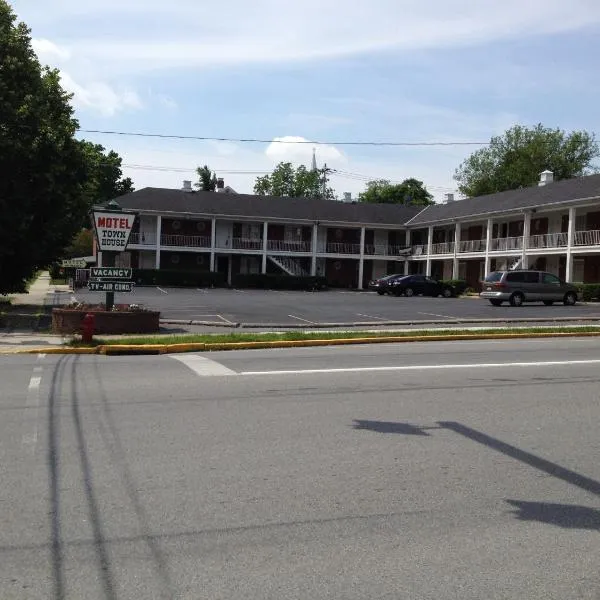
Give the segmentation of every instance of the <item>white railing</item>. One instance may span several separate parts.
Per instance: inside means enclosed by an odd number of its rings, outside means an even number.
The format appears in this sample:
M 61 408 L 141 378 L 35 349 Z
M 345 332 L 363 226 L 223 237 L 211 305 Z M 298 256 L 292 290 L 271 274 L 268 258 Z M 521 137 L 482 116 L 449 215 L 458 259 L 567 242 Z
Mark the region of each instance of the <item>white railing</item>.
M 553 248 L 566 247 L 568 243 L 568 233 L 548 233 L 550 234 L 535 235 L 528 237 L 528 249 L 549 248 Z
M 269 256 L 269 260 L 270 260 L 284 271 L 290 275 L 297 276 L 297 277 L 304 276 L 308 276 L 309 272 L 305 269 L 302 266 L 298 261 L 299 260 L 291 257 L 283 256 Z
M 522 235 L 517 237 L 495 238 L 491 240 L 491 251 L 507 251 L 518 250 L 523 248 L 523 239 Z
M 334 254 L 360 254 L 360 244 L 329 242 L 324 245 L 320 245 L 319 252 L 322 252 Z
M 252 250 L 262 250 L 262 246 L 263 244 L 262 239 L 242 238 L 232 238 L 231 243 L 233 249 Z
M 295 241 L 273 240 L 267 240 L 267 246 L 268 250 L 272 251 L 285 252 L 311 252 L 311 243 L 303 241 Z
M 464 240 L 459 243 L 459 252 L 463 253 L 472 252 L 485 252 L 486 242 L 485 238 L 478 240 Z
M 395 245 L 379 244 L 367 244 L 364 251 L 365 255 L 394 256 L 400 256 L 405 255 L 410 253 L 410 247 L 404 246 Z
M 131 233 L 128 244 L 139 245 L 147 245 L 156 246 L 156 234 L 149 234 L 141 233 L 135 232 L 137 233 Z
M 412 254 L 415 256 L 427 255 L 427 245 L 413 245 L 412 248 Z
M 161 234 L 161 246 L 166 247 L 191 247 L 198 248 L 196 247 L 209 248 L 211 245 L 211 238 L 204 236 L 169 234 Z
M 574 246 L 593 246 L 600 245 L 600 230 L 591 230 L 587 231 L 576 231 L 574 238 Z
M 438 255 L 441 254 L 452 254 L 454 251 L 454 246 L 455 246 L 454 242 L 444 242 L 432 244 L 432 254 Z

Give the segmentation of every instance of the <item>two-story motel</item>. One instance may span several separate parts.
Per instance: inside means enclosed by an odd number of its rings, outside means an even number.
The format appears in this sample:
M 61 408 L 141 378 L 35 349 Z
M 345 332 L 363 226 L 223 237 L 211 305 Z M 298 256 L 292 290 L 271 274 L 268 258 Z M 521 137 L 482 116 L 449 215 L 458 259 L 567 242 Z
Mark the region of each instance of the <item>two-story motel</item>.
M 221 272 L 229 278 L 238 273 L 286 273 L 292 275 L 324 275 L 331 285 L 364 288 L 370 279 L 389 273 L 424 273 L 440 279 L 464 279 L 473 287 L 491 270 L 507 268 L 532 268 L 550 271 L 569 281 L 600 282 L 600 174 L 554 182 L 552 173 L 545 171 L 538 186 L 437 204 L 425 208 L 399 205 L 348 203 L 305 198 L 286 198 L 215 192 L 196 192 L 188 185 L 181 189 L 144 188 L 116 199 L 123 208 L 139 214 L 127 251 L 119 258 L 119 266 L 149 269 L 172 269 Z

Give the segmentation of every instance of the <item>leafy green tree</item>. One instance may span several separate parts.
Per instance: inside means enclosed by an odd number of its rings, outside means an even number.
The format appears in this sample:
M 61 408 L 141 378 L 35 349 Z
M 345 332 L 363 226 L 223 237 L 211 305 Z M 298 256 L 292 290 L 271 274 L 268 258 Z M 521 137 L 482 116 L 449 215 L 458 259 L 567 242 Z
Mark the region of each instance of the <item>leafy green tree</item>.
M 70 245 L 65 250 L 63 254 L 63 258 L 77 258 L 87 256 L 91 256 L 93 252 L 93 239 L 94 235 L 91 229 L 83 228 L 75 235 Z
M 426 206 L 433 203 L 433 197 L 426 189 L 421 181 L 410 177 L 399 184 L 393 184 L 388 180 L 383 179 L 367 182 L 367 189 L 359 195 L 359 201 L 367 203 L 378 203 Z
M 271 174 L 257 178 L 254 188 L 255 194 L 288 197 L 300 197 L 319 198 L 327 200 L 335 200 L 335 194 L 333 190 L 328 184 L 328 169 L 309 170 L 303 164 L 296 168 L 289 162 L 280 162 Z
M 194 185 L 202 191 L 210 191 L 215 192 L 217 185 L 217 180 L 216 173 L 211 171 L 211 170 L 206 164 L 202 167 L 198 167 L 196 171 L 200 180 Z
M 551 129 L 539 124 L 532 128 L 517 125 L 508 130 L 501 136 L 492 137 L 489 146 L 476 151 L 462 163 L 456 171 L 454 178 L 458 182 L 460 192 L 470 197 L 537 185 L 540 173 L 546 170 L 552 171 L 556 180 L 579 177 L 596 171 L 592 161 L 600 155 L 599 147 L 594 135 L 584 131 L 574 131 L 568 134 L 559 129 Z
M 81 143 L 74 138 L 79 123 L 73 118 L 73 110 L 69 103 L 70 96 L 61 88 L 59 71 L 42 68 L 31 46 L 30 31 L 25 24 L 16 22 L 16 16 L 5 0 L 0 0 L 0 174 L 0 294 L 24 291 L 26 281 L 35 271 L 59 258 L 80 227 L 87 211 L 86 184 L 90 171 Z

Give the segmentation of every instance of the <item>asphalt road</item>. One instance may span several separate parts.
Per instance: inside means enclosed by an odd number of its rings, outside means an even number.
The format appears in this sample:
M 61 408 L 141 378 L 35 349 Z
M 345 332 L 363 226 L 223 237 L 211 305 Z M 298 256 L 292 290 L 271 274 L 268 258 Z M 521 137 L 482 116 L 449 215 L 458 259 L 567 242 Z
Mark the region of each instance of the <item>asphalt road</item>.
M 574 307 L 559 305 L 548 307 L 540 303 L 516 308 L 508 306 L 494 307 L 479 298 L 443 298 L 415 297 L 411 298 L 380 296 L 373 292 L 332 291 L 320 292 L 161 288 L 137 287 L 132 294 L 117 294 L 116 302 L 134 302 L 161 312 L 161 318 L 171 320 L 195 320 L 223 325 L 234 323 L 307 326 L 337 323 L 350 323 L 357 322 L 375 325 L 391 321 L 435 321 L 451 323 L 458 319 L 517 319 L 571 317 L 595 318 L 600 319 L 600 306 L 579 304 Z M 100 302 L 103 298 L 101 294 L 78 290 L 76 294 L 78 299 L 87 302 Z
M 176 598 L 189 599 L 455 599 L 599 599 L 600 587 L 599 341 L 583 339 L 465 342 L 339 347 L 142 357 L 60 356 L 0 356 L 0 596 L 3 600 Z

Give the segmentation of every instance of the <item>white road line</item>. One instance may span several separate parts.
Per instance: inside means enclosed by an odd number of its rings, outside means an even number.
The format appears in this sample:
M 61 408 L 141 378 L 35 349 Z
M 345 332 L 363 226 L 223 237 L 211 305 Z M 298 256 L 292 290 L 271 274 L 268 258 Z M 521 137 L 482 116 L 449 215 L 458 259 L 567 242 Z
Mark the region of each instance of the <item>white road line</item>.
M 158 289 L 161 293 L 165 294 L 168 294 L 168 292 L 157 286 L 157 291 Z
M 376 316 L 365 314 L 359 313 L 355 313 L 359 316 L 366 317 L 368 318 L 381 320 L 386 321 L 390 319 L 388 319 Z
M 304 322 L 310 324 L 315 324 L 315 322 L 304 319 L 305 318 L 298 317 L 294 315 L 289 314 L 288 317 Z
M 243 371 L 238 374 L 245 376 L 266 375 L 323 374 L 348 373 L 410 371 L 443 370 L 502 368 L 518 368 L 541 367 L 588 365 L 595 365 L 600 364 L 600 359 L 588 359 L 584 360 L 549 361 L 529 362 L 489 363 L 463 364 L 427 365 L 382 366 L 374 367 L 344 368 L 319 369 L 267 371 Z
M 228 324 L 233 324 L 233 322 L 227 319 L 221 315 L 219 314 L 215 315 L 213 316 L 215 316 L 222 320 L 224 322 Z
M 39 389 L 41 382 L 41 377 L 37 376 L 32 376 L 29 383 L 28 390 L 30 391 L 34 391 L 39 390 Z
M 226 376 L 237 375 L 238 373 L 213 360 L 207 358 L 203 356 L 193 354 L 185 355 L 169 355 L 169 358 L 177 360 L 185 365 L 195 373 L 200 376 L 204 377 L 209 376 Z
M 22 445 L 30 448 L 33 454 L 37 446 L 38 432 L 38 415 L 40 399 L 40 387 L 42 378 L 41 374 L 43 370 L 41 366 L 38 365 L 34 367 L 34 373 L 29 381 L 26 408 L 24 412 L 25 418 L 27 422 L 31 419 L 33 420 L 33 432 L 22 434 Z M 42 361 L 46 355 L 44 354 L 38 354 L 37 361 L 38 363 Z

